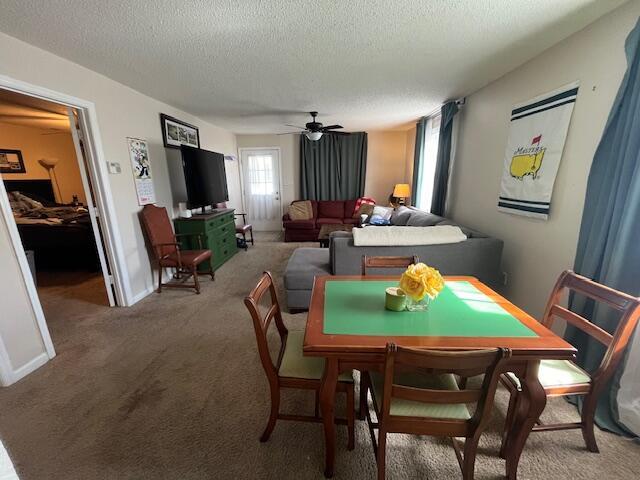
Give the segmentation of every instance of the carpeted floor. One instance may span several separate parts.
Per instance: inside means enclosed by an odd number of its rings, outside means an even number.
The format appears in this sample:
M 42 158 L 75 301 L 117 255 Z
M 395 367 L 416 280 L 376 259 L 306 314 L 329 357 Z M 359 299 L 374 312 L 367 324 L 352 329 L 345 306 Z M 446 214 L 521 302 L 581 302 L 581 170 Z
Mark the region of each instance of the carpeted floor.
M 188 291 L 172 290 L 152 295 L 130 309 L 101 307 L 98 295 L 70 296 L 61 299 L 42 294 L 58 357 L 16 385 L 0 390 L 0 436 L 22 480 L 45 479 L 281 479 L 322 478 L 323 444 L 321 425 L 279 422 L 268 444 L 257 442 L 266 422 L 269 402 L 265 378 L 258 359 L 252 325 L 242 301 L 263 270 L 270 269 L 279 282 L 288 257 L 297 244 L 282 244 L 274 234 L 261 234 L 255 247 L 240 252 L 217 272 L 215 283 L 203 278 L 203 293 L 198 296 Z M 531 436 L 520 464 L 520 479 L 576 478 L 587 479 L 636 479 L 640 468 L 640 446 L 613 435 L 597 431 L 601 454 L 587 453 L 578 430 Z M 399 435 L 391 437 L 388 448 L 388 478 L 450 479 L 460 477 L 453 450 L 447 440 Z M 346 431 L 340 427 L 336 478 L 374 479 L 375 464 L 365 423 L 357 422 L 355 451 L 346 451 Z M 497 455 L 506 399 L 504 392 L 499 393 L 492 424 L 481 440 L 475 478 L 500 479 L 505 464 Z M 313 412 L 312 395 L 286 392 L 283 409 Z M 577 418 L 573 409 L 562 400 L 551 400 L 547 408 L 546 421 Z M 291 329 L 304 329 L 305 315 L 284 316 Z

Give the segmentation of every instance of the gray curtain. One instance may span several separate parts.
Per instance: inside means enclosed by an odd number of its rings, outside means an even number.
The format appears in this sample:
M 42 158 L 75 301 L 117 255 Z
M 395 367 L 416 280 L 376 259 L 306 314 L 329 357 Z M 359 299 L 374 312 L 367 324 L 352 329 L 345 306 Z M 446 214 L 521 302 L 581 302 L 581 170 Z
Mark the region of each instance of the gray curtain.
M 420 195 L 420 187 L 422 183 L 423 165 L 425 142 L 425 128 L 426 130 L 427 117 L 423 117 L 416 123 L 416 132 L 414 156 L 413 174 L 412 181 L 412 205 L 419 208 L 421 200 Z
M 453 123 L 453 118 L 458 111 L 458 107 L 455 101 L 450 101 L 443 105 L 441 109 L 441 120 L 438 149 L 431 208 L 431 213 L 444 217 L 449 177 L 452 143 Z
M 626 52 L 628 67 L 609 116 L 603 135 L 594 157 L 588 180 L 585 202 L 574 268 L 576 272 L 609 286 L 636 296 L 640 294 L 640 24 L 639 22 L 626 40 Z M 620 433 L 626 431 L 618 418 L 616 397 L 624 364 L 611 381 L 607 389 L 599 398 L 596 420 L 601 427 Z M 575 328 L 569 328 L 565 336 L 578 350 L 577 363 L 588 371 L 594 371 L 602 359 L 604 347 Z M 575 296 L 570 301 L 570 308 L 610 332 L 614 331 L 619 316 L 609 308 L 586 301 L 583 297 Z M 639 368 L 640 365 L 629 365 L 629 368 Z
M 305 135 L 300 135 L 300 159 L 301 193 L 302 199 L 317 200 L 343 200 L 356 199 L 364 195 L 367 157 L 367 132 L 357 132 L 346 135 L 323 135 L 319 141 L 309 141 Z

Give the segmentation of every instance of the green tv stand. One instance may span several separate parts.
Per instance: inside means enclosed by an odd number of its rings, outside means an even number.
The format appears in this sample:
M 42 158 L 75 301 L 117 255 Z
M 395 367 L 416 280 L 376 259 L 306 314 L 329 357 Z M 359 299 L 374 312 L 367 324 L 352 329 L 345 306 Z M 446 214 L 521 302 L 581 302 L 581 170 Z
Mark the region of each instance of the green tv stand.
M 212 212 L 199 215 L 195 215 L 190 218 L 176 218 L 174 222 L 176 233 L 183 234 L 200 234 L 202 241 L 202 248 L 211 250 L 212 254 L 212 268 L 216 270 L 233 256 L 237 253 L 237 248 L 235 232 L 234 209 L 220 209 Z M 178 240 L 184 242 L 184 248 L 195 249 L 200 249 L 197 237 L 195 235 L 191 237 L 184 237 Z M 201 264 L 202 269 L 206 271 L 206 267 Z

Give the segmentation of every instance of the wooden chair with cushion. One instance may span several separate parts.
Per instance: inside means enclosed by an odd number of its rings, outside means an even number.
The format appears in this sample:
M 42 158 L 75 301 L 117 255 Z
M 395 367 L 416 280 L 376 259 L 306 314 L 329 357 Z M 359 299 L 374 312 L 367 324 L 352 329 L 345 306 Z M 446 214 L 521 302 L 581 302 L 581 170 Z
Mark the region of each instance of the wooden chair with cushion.
M 419 259 L 416 255 L 410 256 L 372 256 L 362 255 L 362 275 L 366 277 L 368 268 L 386 268 L 393 269 L 406 268 L 410 265 L 419 263 Z
M 253 234 L 252 225 L 246 223 L 246 213 L 234 213 L 234 217 L 242 217 L 242 225 L 236 225 L 235 230 L 236 234 L 242 235 L 244 241 L 245 247 L 245 251 L 248 251 L 247 237 L 246 237 L 249 232 L 250 236 L 250 241 L 253 247 L 254 243 L 254 238 Z M 216 204 L 216 208 L 227 208 L 226 202 Z
M 141 220 L 151 246 L 153 254 L 158 264 L 158 293 L 162 293 L 162 286 L 174 288 L 194 288 L 199 295 L 200 287 L 198 277 L 199 273 L 210 275 L 212 280 L 216 279 L 215 274 L 211 266 L 211 251 L 202 248 L 202 238 L 197 234 L 175 234 L 172 227 L 166 208 L 148 204 L 144 206 L 141 213 Z M 194 236 L 198 238 L 200 248 L 195 250 L 182 250 L 178 237 Z M 181 283 L 162 283 L 163 270 L 166 268 L 175 269 L 175 278 L 182 280 Z M 206 262 L 209 266 L 208 270 L 198 271 L 198 266 Z M 195 279 L 193 284 L 184 283 L 191 275 Z
M 252 317 L 261 362 L 269 383 L 271 398 L 271 411 L 267 425 L 260 439 L 261 442 L 267 442 L 278 419 L 322 423 L 319 413 L 319 392 L 324 369 L 324 359 L 303 356 L 304 331 L 289 331 L 284 324 L 272 276 L 269 272 L 265 272 L 255 287 L 245 299 L 244 302 Z M 313 390 L 315 394 L 315 412 L 313 416 L 284 414 L 280 412 L 280 391 L 284 388 Z M 346 420 L 337 418 L 336 423 L 348 424 L 348 450 L 354 449 L 354 384 L 351 372 L 340 375 L 337 391 L 346 393 L 346 403 L 347 411 Z M 267 332 L 273 320 L 280 338 L 280 346 L 276 362 L 272 360 L 267 340 Z M 268 308 L 263 316 L 259 307 L 262 297 L 269 291 Z
M 562 318 L 567 322 L 604 345 L 606 349 L 604 356 L 598 368 L 591 375 L 572 362 L 564 360 L 542 360 L 539 369 L 539 379 L 548 397 L 575 395 L 585 395 L 582 410 L 581 421 L 577 423 L 537 425 L 532 431 L 547 431 L 571 429 L 581 429 L 588 451 L 599 452 L 594 433 L 594 418 L 598 397 L 602 390 L 615 372 L 640 317 L 640 299 L 612 289 L 569 271 L 565 271 L 560 276 L 547 303 L 542 322 L 547 328 L 551 328 L 556 317 Z M 563 295 L 568 292 L 575 292 L 596 302 L 600 302 L 620 312 L 621 317 L 613 335 L 609 333 L 575 313 L 560 305 Z M 506 433 L 512 424 L 521 388 L 518 378 L 513 373 L 507 373 L 501 376 L 501 383 L 507 387 L 511 394 L 506 421 L 501 454 L 504 456 Z
M 385 476 L 386 442 L 388 433 L 401 433 L 447 437 L 451 438 L 464 479 L 472 479 L 474 475 L 475 458 L 479 439 L 488 422 L 503 360 L 510 356 L 509 349 L 497 349 L 462 351 L 441 351 L 404 348 L 391 344 L 387 344 L 383 374 L 372 372 L 363 372 L 362 388 L 371 392 L 377 423 L 373 422 L 367 405 L 367 419 L 378 467 L 378 479 L 383 480 Z M 454 374 L 469 377 L 483 374 L 484 378 L 481 388 L 459 390 Z M 463 452 L 455 437 L 465 437 Z M 468 404 L 475 404 L 475 411 L 471 414 Z M 374 429 L 378 429 L 378 439 L 375 438 Z

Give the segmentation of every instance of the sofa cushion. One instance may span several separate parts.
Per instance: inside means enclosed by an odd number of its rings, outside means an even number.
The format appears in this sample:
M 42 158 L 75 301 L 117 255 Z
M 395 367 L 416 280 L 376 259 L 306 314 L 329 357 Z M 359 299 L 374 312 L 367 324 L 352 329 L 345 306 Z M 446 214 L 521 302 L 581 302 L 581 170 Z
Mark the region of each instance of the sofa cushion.
M 391 224 L 398 226 L 406 226 L 409 219 L 414 212 L 413 210 L 404 206 L 400 206 L 393 211 L 391 218 Z
M 346 200 L 344 203 L 344 217 L 352 217 L 355 215 L 356 211 L 356 204 L 357 200 Z
M 414 210 L 408 219 L 406 225 L 409 226 L 433 226 L 444 220 L 444 218 L 437 215 L 432 214 L 420 211 Z
M 312 206 L 310 201 L 306 200 L 304 201 L 300 201 L 292 202 L 289 208 L 289 217 L 293 220 L 309 220 L 313 218 L 313 211 Z
M 318 218 L 337 218 L 341 219 L 345 217 L 345 201 L 318 201 Z
M 309 248 L 305 247 L 296 249 L 291 256 L 287 265 L 284 276 L 284 282 L 286 290 L 312 290 L 315 276 L 330 275 L 330 266 L 329 261 L 330 253 L 328 248 Z
M 342 221 L 343 224 L 348 225 L 356 225 L 359 223 L 359 219 L 351 218 L 344 218 Z
M 339 225 L 344 223 L 342 218 L 323 218 L 321 217 L 316 220 L 317 225 L 325 225 L 334 224 Z
M 295 220 L 284 221 L 283 224 L 285 229 L 309 230 L 315 229 L 315 222 L 312 218 L 312 220 Z

